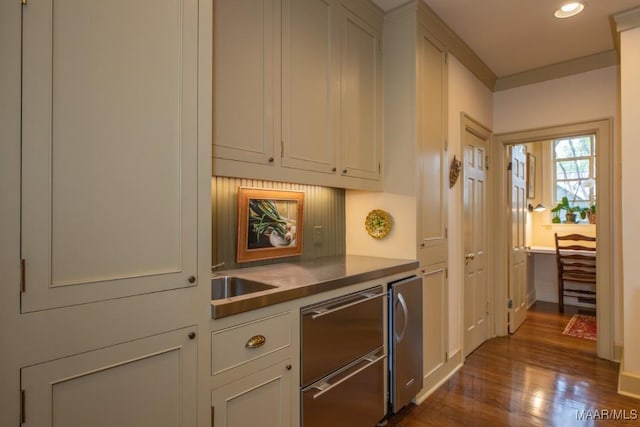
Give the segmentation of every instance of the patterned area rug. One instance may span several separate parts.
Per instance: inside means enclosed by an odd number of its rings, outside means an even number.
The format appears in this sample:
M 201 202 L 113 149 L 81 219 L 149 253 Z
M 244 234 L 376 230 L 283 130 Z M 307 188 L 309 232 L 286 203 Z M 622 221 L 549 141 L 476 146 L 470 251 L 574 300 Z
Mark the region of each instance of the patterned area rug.
M 593 340 L 597 339 L 596 317 L 587 315 L 575 314 L 570 320 L 563 332 L 564 335 Z

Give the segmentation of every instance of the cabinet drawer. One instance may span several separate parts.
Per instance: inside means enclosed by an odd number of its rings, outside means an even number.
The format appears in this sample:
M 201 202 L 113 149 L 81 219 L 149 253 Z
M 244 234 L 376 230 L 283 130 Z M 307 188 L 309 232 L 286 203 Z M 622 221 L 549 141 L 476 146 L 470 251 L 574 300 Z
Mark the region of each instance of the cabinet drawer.
M 285 348 L 291 344 L 291 313 L 284 313 L 220 330 L 212 333 L 212 375 L 240 365 Z

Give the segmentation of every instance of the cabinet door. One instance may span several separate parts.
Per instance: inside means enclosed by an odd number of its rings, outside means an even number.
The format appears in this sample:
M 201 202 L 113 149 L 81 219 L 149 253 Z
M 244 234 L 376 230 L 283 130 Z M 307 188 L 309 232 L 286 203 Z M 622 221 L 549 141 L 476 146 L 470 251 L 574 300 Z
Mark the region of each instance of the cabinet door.
M 198 0 L 108 0 L 86 2 L 81 0 L 43 0 L 29 3 L 23 10 L 22 71 L 22 252 L 25 267 L 22 311 L 33 311 L 188 286 L 195 282 L 197 241 L 197 94 Z
M 447 285 L 446 270 L 443 268 L 423 275 L 423 331 L 424 335 L 423 344 L 423 366 L 424 378 L 426 379 L 446 363 L 447 359 L 448 319 L 448 292 Z
M 142 339 L 21 369 L 21 381 L 24 394 L 24 417 L 23 426 L 46 427 L 114 427 L 137 427 L 144 426 L 165 427 L 196 426 L 197 362 L 196 341 L 191 339 L 189 335 L 195 328 L 187 328 Z
M 430 265 L 448 261 L 447 208 L 448 174 L 446 148 L 447 121 L 446 82 L 446 54 L 443 49 L 429 39 L 425 33 L 421 33 L 418 42 L 418 63 L 417 100 L 418 122 L 417 132 L 418 138 L 417 146 L 418 162 L 418 209 L 419 257 L 424 267 L 431 271 Z
M 274 144 L 280 118 L 279 108 L 280 82 L 280 0 L 244 0 L 240 1 L 216 0 L 214 4 L 213 49 L 213 157 L 262 164 L 274 164 Z
M 381 100 L 382 82 L 382 68 L 381 25 L 364 19 L 364 14 L 358 15 L 342 4 L 341 13 L 341 117 L 340 128 L 341 160 L 341 174 L 348 176 L 379 181 L 381 174 L 382 136 L 382 109 Z
M 335 0 L 283 0 L 282 45 L 282 166 L 328 173 L 336 173 L 336 144 L 338 101 L 337 92 L 338 58 L 336 50 Z
M 212 409 L 213 425 L 217 427 L 244 427 L 248 426 L 275 427 L 286 427 L 292 425 L 291 416 L 292 412 L 291 403 L 292 396 L 291 387 L 291 363 L 289 359 L 268 368 L 254 373 L 216 389 L 212 393 Z

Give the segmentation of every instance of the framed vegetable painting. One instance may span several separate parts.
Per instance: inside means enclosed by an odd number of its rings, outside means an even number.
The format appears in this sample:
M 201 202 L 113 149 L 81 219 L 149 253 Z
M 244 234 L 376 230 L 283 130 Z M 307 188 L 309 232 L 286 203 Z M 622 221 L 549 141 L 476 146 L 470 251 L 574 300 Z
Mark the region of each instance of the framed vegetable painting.
M 238 226 L 237 263 L 300 255 L 302 251 L 303 225 L 303 206 L 304 192 L 263 189 L 240 187 L 238 193 Z

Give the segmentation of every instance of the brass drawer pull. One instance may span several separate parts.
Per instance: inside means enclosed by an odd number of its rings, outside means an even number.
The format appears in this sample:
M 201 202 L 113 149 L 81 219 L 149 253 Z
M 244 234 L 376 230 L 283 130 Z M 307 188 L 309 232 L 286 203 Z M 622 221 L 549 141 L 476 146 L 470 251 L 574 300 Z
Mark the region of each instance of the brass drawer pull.
M 262 335 L 255 335 L 249 339 L 245 345 L 246 348 L 256 348 L 260 347 L 266 343 L 266 338 Z

